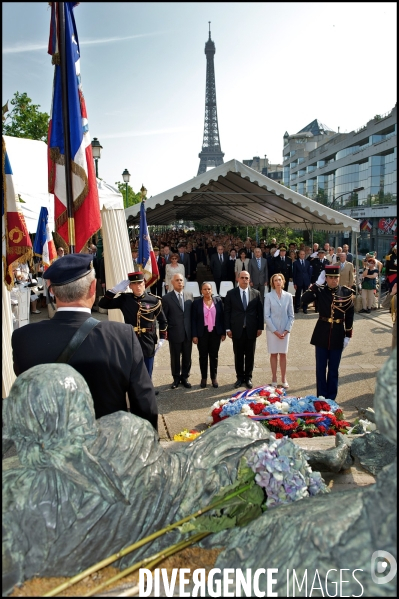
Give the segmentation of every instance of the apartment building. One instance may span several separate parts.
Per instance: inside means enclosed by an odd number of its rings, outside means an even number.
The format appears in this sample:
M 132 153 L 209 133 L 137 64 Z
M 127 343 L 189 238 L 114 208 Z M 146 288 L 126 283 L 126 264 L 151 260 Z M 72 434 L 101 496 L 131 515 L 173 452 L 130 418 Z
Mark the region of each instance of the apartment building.
M 391 111 L 382 115 L 376 115 L 362 127 L 349 133 L 336 132 L 316 119 L 294 135 L 284 134 L 283 164 L 283 184 L 304 195 L 340 211 L 360 221 L 361 234 L 358 244 L 359 251 L 377 250 L 379 258 L 384 256 L 390 251 L 390 244 L 396 234 L 397 212 L 397 105 Z M 331 237 L 331 242 L 338 246 L 350 241 L 343 236 Z

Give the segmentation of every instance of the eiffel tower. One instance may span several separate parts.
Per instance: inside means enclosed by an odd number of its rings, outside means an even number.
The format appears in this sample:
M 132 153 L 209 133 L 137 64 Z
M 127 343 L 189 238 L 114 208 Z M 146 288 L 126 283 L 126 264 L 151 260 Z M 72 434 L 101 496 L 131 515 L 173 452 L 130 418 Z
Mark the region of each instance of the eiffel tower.
M 209 24 L 209 38 L 205 45 L 205 53 L 207 62 L 206 77 L 206 91 L 205 112 L 204 131 L 202 149 L 199 155 L 200 161 L 199 167 L 197 175 L 207 172 L 207 166 L 215 167 L 223 164 L 223 160 L 224 154 L 221 150 L 218 125 L 216 101 L 216 93 L 214 63 L 214 56 L 216 51 L 214 42 L 211 40 L 210 21 Z

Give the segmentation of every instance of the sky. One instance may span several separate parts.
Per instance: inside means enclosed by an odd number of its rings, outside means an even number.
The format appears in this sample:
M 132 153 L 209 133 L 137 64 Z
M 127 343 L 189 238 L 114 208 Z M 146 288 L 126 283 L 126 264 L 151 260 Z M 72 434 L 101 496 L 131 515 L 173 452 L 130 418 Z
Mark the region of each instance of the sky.
M 82 2 L 74 10 L 80 46 L 82 84 L 88 115 L 90 138 L 97 137 L 103 147 L 98 175 L 111 185 L 122 180 L 121 173 L 127 168 L 131 175 L 131 185 L 136 193 L 143 183 L 151 197 L 197 176 L 204 127 L 206 60 L 204 49 L 208 36 L 208 21 L 211 21 L 211 36 L 216 45 L 215 64 L 217 106 L 220 140 L 225 162 L 266 156 L 271 163 L 282 163 L 283 133 L 294 134 L 316 118 L 335 131 L 350 132 L 364 125 L 377 114 L 389 112 L 396 104 L 397 72 L 396 50 L 397 30 L 396 2 L 339 3 L 331 2 L 206 3 L 158 3 Z M 47 52 L 50 10 L 47 2 L 2 2 L 3 27 L 2 104 L 11 99 L 16 91 L 27 94 L 41 110 L 50 113 L 54 67 Z

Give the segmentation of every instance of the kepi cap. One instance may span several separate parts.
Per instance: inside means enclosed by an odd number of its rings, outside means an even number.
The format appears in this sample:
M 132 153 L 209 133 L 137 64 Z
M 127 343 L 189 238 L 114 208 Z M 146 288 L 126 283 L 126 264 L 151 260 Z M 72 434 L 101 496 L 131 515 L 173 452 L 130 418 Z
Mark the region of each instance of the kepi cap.
M 326 276 L 329 276 L 338 277 L 340 273 L 340 267 L 341 266 L 333 264 L 335 265 L 327 265 L 325 266 L 325 270 Z
M 77 280 L 88 274 L 93 268 L 93 259 L 91 254 L 73 253 L 65 256 L 61 259 L 56 260 L 43 274 L 43 278 L 51 281 L 52 286 L 59 286 L 67 284 Z
M 283 251 L 287 251 L 287 248 L 284 246 L 282 246 L 278 248 L 280 249 L 278 250 Z
M 324 253 L 325 254 L 326 253 L 325 249 L 321 248 L 318 250 L 318 253 Z
M 134 282 L 143 282 L 144 280 L 144 273 L 142 272 L 131 272 L 133 273 L 128 273 L 128 278 L 131 283 Z

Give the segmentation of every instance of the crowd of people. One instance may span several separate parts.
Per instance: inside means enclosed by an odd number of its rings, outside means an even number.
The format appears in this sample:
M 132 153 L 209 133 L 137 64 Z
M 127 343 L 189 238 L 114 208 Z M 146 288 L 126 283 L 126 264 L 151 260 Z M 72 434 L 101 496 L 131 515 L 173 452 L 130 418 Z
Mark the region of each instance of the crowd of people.
M 37 363 L 55 362 L 63 354 L 61 345 L 72 343 L 76 334 L 82 339 L 81 327 L 88 321 L 88 330 L 77 348 L 73 347 L 70 363 L 84 375 L 92 392 L 98 417 L 113 410 L 111 404 L 118 409 L 128 409 L 125 396 L 127 392 L 131 411 L 146 418 L 156 427 L 156 407 L 151 379 L 156 351 L 168 341 L 173 389 L 181 385 L 191 389 L 192 347 L 197 346 L 201 377 L 199 384 L 201 388 L 207 387 L 209 371 L 212 386 L 217 388 L 218 356 L 222 342 L 228 337 L 232 340 L 236 378 L 234 386 L 251 388 L 256 344 L 266 325 L 266 340 L 272 375 L 271 385 L 290 388 L 286 376 L 289 341 L 296 314 L 301 309 L 306 314 L 311 303 L 319 315 L 311 341 L 315 348 L 317 394 L 335 400 L 338 388 L 338 369 L 342 353 L 352 335 L 354 308 L 353 296 L 354 278 L 353 256 L 346 245 L 336 250 L 327 243 L 323 247 L 278 243 L 273 239 L 270 244 L 223 235 L 211 236 L 195 234 L 186 239 L 180 233 L 170 232 L 153 239 L 160 272 L 160 280 L 151 289 L 146 289 L 144 278 L 137 262 L 137 248 L 132 241 L 133 272 L 111 289 L 107 289 L 102 265 L 96 254 L 96 246 L 90 244 L 87 254 L 69 255 L 60 252 L 57 260 L 42 274 L 48 285 L 48 290 L 57 302 L 56 320 L 24 326 L 13 333 L 14 368 L 17 375 Z M 380 270 L 375 254 L 367 254 L 362 279 L 363 312 L 370 312 L 376 283 Z M 200 263 L 211 272 L 218 291 L 223 280 L 234 283 L 224 298 L 213 294 L 209 280 L 200 285 L 200 298 L 185 290 L 186 281 L 195 280 Z M 100 294 L 99 308 L 121 309 L 126 324 L 92 322 L 90 315 Z M 44 328 L 34 333 L 50 339 L 44 350 L 28 356 L 23 351 L 32 326 Z M 105 375 L 111 365 L 121 378 L 112 391 Z M 391 276 L 396 272 L 396 244 L 389 258 Z M 131 366 L 121 369 L 114 363 L 115 356 L 122 365 L 127 358 Z M 86 358 L 89 349 L 98 367 L 92 370 L 93 363 Z M 390 298 L 396 298 L 396 287 L 392 278 Z M 288 283 L 292 279 L 295 295 L 288 292 Z M 101 377 L 92 376 L 100 371 L 104 360 L 104 368 Z M 102 397 L 106 388 L 108 397 L 105 403 Z

